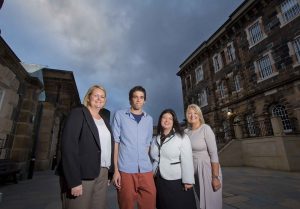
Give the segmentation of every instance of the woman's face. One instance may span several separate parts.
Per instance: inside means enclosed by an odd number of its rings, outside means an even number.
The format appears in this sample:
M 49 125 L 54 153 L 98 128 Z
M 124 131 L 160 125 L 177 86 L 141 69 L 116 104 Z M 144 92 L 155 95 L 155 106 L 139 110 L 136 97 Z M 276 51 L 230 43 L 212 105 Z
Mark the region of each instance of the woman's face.
M 195 110 L 190 108 L 190 109 L 187 110 L 187 119 L 188 123 L 193 124 L 195 124 L 200 123 L 200 119 L 198 114 L 197 114 Z
M 100 109 L 102 109 L 104 106 L 106 102 L 106 96 L 104 91 L 98 88 L 97 88 L 95 89 L 94 89 L 89 98 L 89 102 L 88 105 L 93 108 Z
M 173 127 L 173 117 L 170 113 L 167 113 L 163 114 L 163 115 L 161 119 L 161 125 L 164 131 L 170 131 Z

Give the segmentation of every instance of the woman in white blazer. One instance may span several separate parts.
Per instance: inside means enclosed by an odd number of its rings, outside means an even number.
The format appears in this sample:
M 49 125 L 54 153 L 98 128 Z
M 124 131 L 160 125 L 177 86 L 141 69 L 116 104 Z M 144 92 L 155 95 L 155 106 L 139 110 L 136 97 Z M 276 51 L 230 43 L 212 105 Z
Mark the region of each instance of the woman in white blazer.
M 153 160 L 153 169 L 155 177 L 155 181 L 157 192 L 157 209 L 176 209 L 180 208 L 191 209 L 196 209 L 196 203 L 192 188 L 194 183 L 194 172 L 191 143 L 187 135 L 185 135 L 181 129 L 175 113 L 172 109 L 166 109 L 160 115 L 157 128 L 157 136 L 154 137 L 151 145 L 150 154 Z

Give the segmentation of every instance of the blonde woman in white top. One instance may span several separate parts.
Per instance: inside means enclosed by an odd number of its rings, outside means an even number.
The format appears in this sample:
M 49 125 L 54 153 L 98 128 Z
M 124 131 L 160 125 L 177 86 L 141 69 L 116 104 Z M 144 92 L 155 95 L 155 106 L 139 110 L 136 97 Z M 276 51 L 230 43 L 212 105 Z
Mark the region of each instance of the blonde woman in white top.
M 186 134 L 190 137 L 193 153 L 193 159 L 195 174 L 195 190 L 200 202 L 199 203 L 201 209 L 222 209 L 222 178 L 220 166 L 218 156 L 215 135 L 210 127 L 205 123 L 200 107 L 194 104 L 192 104 L 187 107 L 186 116 L 189 127 L 186 131 Z

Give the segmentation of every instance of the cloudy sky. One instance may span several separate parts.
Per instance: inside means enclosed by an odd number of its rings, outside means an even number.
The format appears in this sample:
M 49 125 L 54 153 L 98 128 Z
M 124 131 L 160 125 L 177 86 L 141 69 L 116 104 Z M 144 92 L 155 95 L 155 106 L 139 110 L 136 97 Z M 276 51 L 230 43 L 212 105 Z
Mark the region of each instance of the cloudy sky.
M 128 92 L 134 85 L 143 85 L 147 91 L 147 101 L 145 110 L 153 116 L 156 124 L 160 112 L 165 108 L 172 108 L 177 112 L 180 122 L 184 117 L 183 103 L 180 78 L 176 76 L 180 65 L 202 42 L 206 40 L 227 20 L 229 16 L 244 0 L 83 0 L 5 0 L 0 13 L 0 23 L 1 35 L 23 63 L 44 65 L 50 68 L 73 71 L 81 98 L 92 84 L 101 84 L 107 89 L 108 95 L 107 108 L 113 112 L 117 109 L 129 107 Z

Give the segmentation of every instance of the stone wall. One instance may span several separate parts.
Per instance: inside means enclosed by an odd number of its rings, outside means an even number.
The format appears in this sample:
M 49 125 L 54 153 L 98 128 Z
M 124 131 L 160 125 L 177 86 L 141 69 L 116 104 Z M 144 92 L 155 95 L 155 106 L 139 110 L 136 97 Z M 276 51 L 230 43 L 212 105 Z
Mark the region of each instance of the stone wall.
M 220 162 L 222 166 L 248 166 L 271 169 L 279 170 L 292 171 L 300 171 L 300 136 L 275 136 L 271 137 L 265 137 L 252 139 L 234 140 L 221 150 L 219 153 Z
M 16 75 L 8 68 L 7 67 L 0 64 L 0 89 L 1 93 L 0 104 L 0 149 L 1 147 L 0 154 L 0 159 L 4 159 L 7 158 L 10 152 L 10 147 L 7 147 L 6 144 L 9 143 L 8 138 L 11 133 L 11 132 L 13 125 L 13 113 L 15 109 L 17 106 L 19 99 L 18 91 L 19 85 L 20 83 L 16 77 Z

